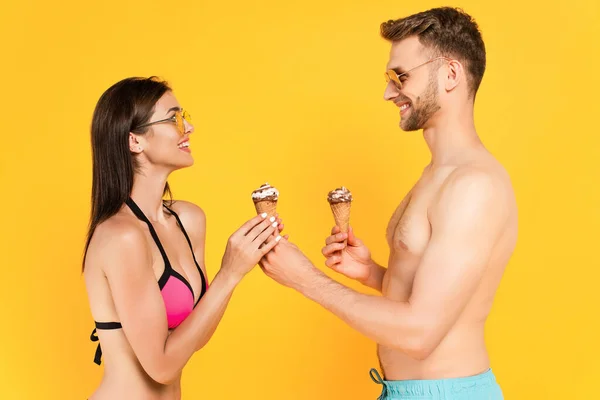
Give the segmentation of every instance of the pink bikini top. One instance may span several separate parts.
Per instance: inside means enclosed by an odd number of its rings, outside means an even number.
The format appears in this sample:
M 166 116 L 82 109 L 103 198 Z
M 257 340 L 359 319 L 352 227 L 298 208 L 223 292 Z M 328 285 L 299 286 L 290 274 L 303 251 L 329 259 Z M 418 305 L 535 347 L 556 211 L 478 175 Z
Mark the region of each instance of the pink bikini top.
M 195 304 L 194 301 L 194 295 L 192 287 L 186 279 L 172 268 L 165 251 L 151 223 L 133 200 L 130 198 L 125 202 L 136 216 L 147 224 L 152 237 L 158 248 L 162 256 L 165 266 L 164 272 L 159 279 L 158 283 L 166 310 L 166 315 L 169 329 L 174 329 L 186 319 L 206 292 L 208 286 L 207 281 L 202 271 L 195 258 L 191 242 L 177 214 L 172 210 L 164 206 L 167 211 L 174 216 L 192 251 L 193 258 L 201 278 L 202 283 L 201 292 Z M 90 338 L 94 342 L 99 340 L 96 333 L 96 329 L 117 329 L 122 328 L 121 322 L 99 322 L 95 321 L 95 327 Z M 99 343 L 93 361 L 100 366 L 101 360 L 101 348 Z

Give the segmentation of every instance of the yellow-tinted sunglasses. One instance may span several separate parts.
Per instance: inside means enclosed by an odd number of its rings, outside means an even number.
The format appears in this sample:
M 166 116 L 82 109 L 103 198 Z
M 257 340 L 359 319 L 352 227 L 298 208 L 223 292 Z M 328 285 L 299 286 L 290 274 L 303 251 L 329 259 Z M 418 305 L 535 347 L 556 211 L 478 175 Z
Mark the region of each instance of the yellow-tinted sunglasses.
M 397 74 L 392 68 L 384 73 L 387 84 L 392 81 L 398 89 L 402 89 L 403 85 L 402 81 L 399 78 L 403 76 L 414 70 L 420 67 L 440 59 L 444 59 L 451 62 L 451 59 L 446 57 L 440 56 L 442 57 L 437 57 L 423 63 L 414 67 L 403 73 Z
M 182 109 L 180 110 L 176 110 L 173 116 L 162 120 L 150 122 L 145 124 L 139 125 L 136 129 L 142 128 L 156 124 L 166 122 L 171 122 L 175 124 L 180 134 L 184 135 L 186 130 L 184 120 L 191 124 L 191 115 L 186 110 Z

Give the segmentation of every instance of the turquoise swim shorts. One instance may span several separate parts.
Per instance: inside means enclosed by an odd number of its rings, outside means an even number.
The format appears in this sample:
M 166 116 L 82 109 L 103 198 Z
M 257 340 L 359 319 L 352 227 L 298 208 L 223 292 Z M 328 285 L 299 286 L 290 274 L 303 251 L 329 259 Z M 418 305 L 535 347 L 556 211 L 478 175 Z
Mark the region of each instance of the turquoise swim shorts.
M 370 375 L 374 382 L 383 385 L 382 393 L 378 400 L 495 400 L 504 400 L 501 388 L 496 381 L 495 376 L 491 369 L 474 376 L 457 378 L 433 380 L 414 380 L 388 381 L 383 379 L 375 368 L 370 370 Z

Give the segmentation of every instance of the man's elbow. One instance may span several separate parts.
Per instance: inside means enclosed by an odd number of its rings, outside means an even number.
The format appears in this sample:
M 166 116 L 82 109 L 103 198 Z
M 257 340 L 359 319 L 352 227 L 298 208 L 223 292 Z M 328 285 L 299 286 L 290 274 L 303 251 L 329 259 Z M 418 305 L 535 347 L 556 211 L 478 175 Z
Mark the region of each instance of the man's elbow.
M 432 325 L 426 324 L 420 324 L 414 328 L 416 329 L 411 329 L 410 333 L 406 332 L 402 335 L 396 337 L 395 347 L 403 352 L 413 359 L 421 361 L 428 359 L 439 345 L 441 341 L 438 329 Z
M 421 361 L 428 359 L 437 347 L 431 340 L 428 340 L 426 336 L 423 335 L 418 337 L 413 338 L 405 347 L 404 352 L 410 357 L 416 360 Z

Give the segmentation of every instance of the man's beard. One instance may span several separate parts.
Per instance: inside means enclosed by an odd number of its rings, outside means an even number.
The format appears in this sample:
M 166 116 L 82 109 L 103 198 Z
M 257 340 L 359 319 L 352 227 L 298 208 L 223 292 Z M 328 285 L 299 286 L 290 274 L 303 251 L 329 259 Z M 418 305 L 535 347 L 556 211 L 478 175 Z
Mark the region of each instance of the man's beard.
M 405 119 L 401 119 L 400 124 L 400 128 L 405 131 L 413 131 L 422 129 L 427 122 L 440 108 L 438 100 L 437 82 L 435 78 L 435 74 L 431 74 L 428 85 L 424 93 L 420 96 L 418 96 L 415 102 L 411 102 L 411 106 L 409 110 L 409 116 Z

